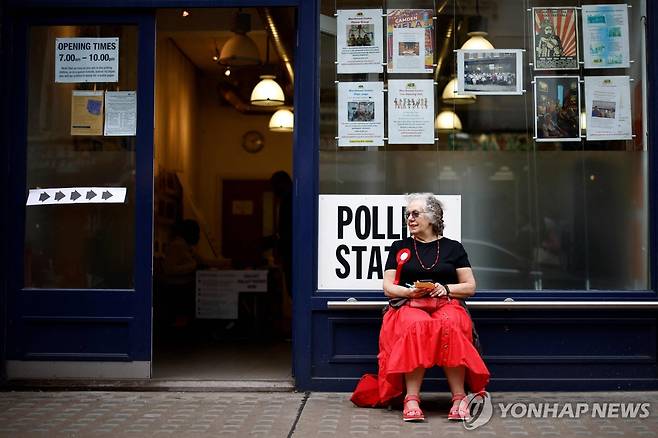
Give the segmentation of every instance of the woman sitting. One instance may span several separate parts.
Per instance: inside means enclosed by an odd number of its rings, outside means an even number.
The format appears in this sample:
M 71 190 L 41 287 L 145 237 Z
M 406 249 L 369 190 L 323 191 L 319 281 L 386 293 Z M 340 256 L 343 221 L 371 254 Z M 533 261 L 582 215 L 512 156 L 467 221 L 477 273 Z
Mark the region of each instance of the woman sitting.
M 473 392 L 483 391 L 489 379 L 489 371 L 472 342 L 472 321 L 466 309 L 460 301 L 474 295 L 476 285 L 467 255 L 461 243 L 442 236 L 444 226 L 442 205 L 433 194 L 408 194 L 406 213 L 408 231 L 411 236 L 393 243 L 388 256 L 384 278 L 384 292 L 392 302 L 384 316 L 379 339 L 379 372 L 377 380 L 378 398 L 365 396 L 365 387 L 363 378 L 351 398 L 358 406 L 383 406 L 406 391 L 402 418 L 406 421 L 421 421 L 425 418 L 420 406 L 419 393 L 426 369 L 435 366 L 443 367 L 452 395 L 452 405 L 448 417 L 452 420 L 469 419 L 468 407 L 460 402 L 466 397 L 465 381 Z M 423 297 L 424 307 L 417 307 Z

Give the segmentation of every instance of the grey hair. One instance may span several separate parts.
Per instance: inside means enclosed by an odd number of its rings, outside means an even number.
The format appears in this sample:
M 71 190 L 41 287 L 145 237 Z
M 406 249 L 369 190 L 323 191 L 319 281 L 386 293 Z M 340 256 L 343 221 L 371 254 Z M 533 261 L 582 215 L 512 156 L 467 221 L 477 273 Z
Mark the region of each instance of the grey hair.
M 430 193 L 410 193 L 406 195 L 406 203 L 407 207 L 412 201 L 419 201 L 423 202 L 426 215 L 431 223 L 433 232 L 439 236 L 443 234 L 444 228 L 444 208 L 442 204 L 434 194 Z

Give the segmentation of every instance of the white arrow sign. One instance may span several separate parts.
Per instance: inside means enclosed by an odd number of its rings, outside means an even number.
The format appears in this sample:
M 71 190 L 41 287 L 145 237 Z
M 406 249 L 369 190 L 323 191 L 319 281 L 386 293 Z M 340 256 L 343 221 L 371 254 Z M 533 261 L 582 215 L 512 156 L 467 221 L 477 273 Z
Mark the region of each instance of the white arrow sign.
M 73 188 L 56 188 L 30 189 L 26 204 L 27 206 L 38 205 L 68 204 L 99 203 L 125 203 L 126 187 L 75 187 Z

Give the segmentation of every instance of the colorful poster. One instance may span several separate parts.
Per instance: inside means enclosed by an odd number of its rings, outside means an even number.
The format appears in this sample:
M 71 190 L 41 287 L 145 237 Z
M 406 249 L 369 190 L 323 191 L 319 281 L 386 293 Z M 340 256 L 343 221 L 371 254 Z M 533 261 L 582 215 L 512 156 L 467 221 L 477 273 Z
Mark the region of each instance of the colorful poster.
M 491 50 L 457 50 L 457 69 L 458 83 L 457 92 L 461 94 L 492 95 L 517 95 L 523 93 L 523 49 L 495 49 Z
M 389 9 L 387 19 L 387 73 L 429 73 L 433 71 L 434 40 L 433 9 Z
M 338 195 L 319 195 L 318 230 L 318 289 L 327 290 L 376 290 L 381 294 L 384 269 L 390 246 L 393 241 L 409 237 L 404 217 L 405 209 L 405 195 L 350 195 L 340 194 Z M 437 195 L 444 208 L 444 236 L 459 241 L 461 240 L 461 195 Z
M 610 4 L 606 5 L 582 5 L 583 33 L 583 44 L 585 68 L 626 68 L 630 67 L 629 49 L 628 5 L 624 4 Z
M 632 124 L 630 90 L 630 76 L 591 76 L 585 78 L 586 122 L 587 140 L 632 140 Z
M 383 82 L 340 82 L 338 86 L 338 146 L 384 146 L 384 113 Z
M 383 36 L 382 9 L 364 9 L 360 10 L 337 10 L 337 73 L 341 74 L 360 73 L 383 73 Z
M 578 76 L 535 76 L 535 136 L 537 142 L 548 141 L 580 141 L 580 89 Z
M 534 70 L 570 70 L 579 68 L 577 20 L 575 7 L 554 8 L 532 8 L 533 16 L 534 66 Z
M 104 91 L 96 91 L 73 90 L 71 104 L 71 135 L 103 135 L 103 113 Z
M 414 80 L 408 79 L 404 80 L 388 80 L 388 144 L 434 144 L 434 84 L 432 79 Z

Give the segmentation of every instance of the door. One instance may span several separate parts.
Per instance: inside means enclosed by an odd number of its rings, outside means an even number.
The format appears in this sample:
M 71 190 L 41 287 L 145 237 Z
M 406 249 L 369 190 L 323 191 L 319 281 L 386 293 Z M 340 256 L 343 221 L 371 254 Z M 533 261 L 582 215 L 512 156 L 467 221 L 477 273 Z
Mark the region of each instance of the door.
M 7 378 L 146 378 L 150 377 L 151 339 L 152 196 L 154 41 L 154 20 L 152 14 L 119 14 L 106 10 L 98 15 L 65 11 L 22 18 L 15 27 L 11 99 L 16 110 L 7 123 L 11 130 L 9 244 Z

